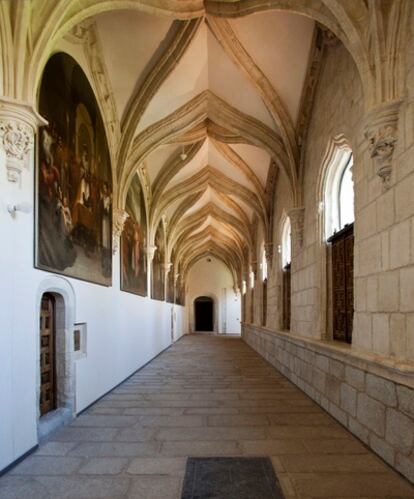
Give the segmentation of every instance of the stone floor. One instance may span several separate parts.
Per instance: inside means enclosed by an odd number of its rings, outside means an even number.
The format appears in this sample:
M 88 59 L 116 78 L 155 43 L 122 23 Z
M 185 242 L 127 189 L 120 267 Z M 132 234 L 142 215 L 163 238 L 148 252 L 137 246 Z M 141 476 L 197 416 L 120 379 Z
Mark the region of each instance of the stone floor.
M 319 407 L 239 339 L 196 335 L 184 338 L 66 427 L 59 430 L 32 455 L 0 479 L 0 498 L 15 499 L 101 498 L 180 499 L 187 456 L 270 456 L 287 498 L 414 498 L 414 490 L 408 482 L 392 470 Z

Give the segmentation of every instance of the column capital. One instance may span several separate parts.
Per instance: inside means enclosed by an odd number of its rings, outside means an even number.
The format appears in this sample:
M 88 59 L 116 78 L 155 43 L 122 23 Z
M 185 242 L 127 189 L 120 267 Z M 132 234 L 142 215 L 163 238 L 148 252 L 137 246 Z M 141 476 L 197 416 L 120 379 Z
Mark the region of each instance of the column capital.
M 153 245 L 148 245 L 146 249 L 147 259 L 148 259 L 148 263 L 152 262 L 156 251 L 157 250 L 157 246 Z
M 371 110 L 367 115 L 365 122 L 365 136 L 369 143 L 369 150 L 371 158 L 374 160 L 377 175 L 382 179 L 385 188 L 389 188 L 391 177 L 393 156 L 396 144 L 398 140 L 398 123 L 401 104 L 402 100 L 394 100 L 383 104 Z
M 166 262 L 168 263 L 163 264 L 163 267 L 165 271 L 166 276 L 170 272 L 173 266 L 174 265 L 170 262 Z
M 304 221 L 304 207 L 296 207 L 291 209 L 288 214 L 291 224 L 292 251 L 293 255 L 296 255 L 302 247 L 303 243 Z
M 32 105 L 25 102 L 19 101 L 5 97 L 0 97 L 0 147 L 4 150 L 6 157 L 7 179 L 11 182 L 15 183 L 20 181 L 21 173 L 24 168 L 28 168 L 28 156 L 34 145 L 34 136 L 39 126 L 47 125 L 47 121 L 38 113 Z
M 115 255 L 118 250 L 119 244 L 119 240 L 124 228 L 125 223 L 129 215 L 125 210 L 118 208 L 114 208 L 113 211 L 113 220 L 112 218 L 113 233 L 112 250 Z
M 266 242 L 264 245 L 265 257 L 268 263 L 271 265 L 273 257 L 273 242 Z

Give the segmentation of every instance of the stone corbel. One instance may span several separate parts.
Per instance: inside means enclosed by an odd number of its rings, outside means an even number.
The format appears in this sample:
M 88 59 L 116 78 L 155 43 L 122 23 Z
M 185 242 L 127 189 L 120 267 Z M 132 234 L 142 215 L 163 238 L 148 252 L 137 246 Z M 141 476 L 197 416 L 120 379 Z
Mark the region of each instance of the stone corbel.
M 303 245 L 304 229 L 304 207 L 298 207 L 290 210 L 288 214 L 290 220 L 291 226 L 291 240 L 292 254 L 295 255 L 299 252 Z
M 157 249 L 157 246 L 153 245 L 149 245 L 146 249 L 146 251 L 148 263 L 150 263 L 153 261 L 155 253 Z
M 256 281 L 258 269 L 258 262 L 256 261 L 254 261 L 250 263 L 251 271 L 252 272 L 254 276 L 254 280 Z
M 167 276 L 171 270 L 173 266 L 174 265 L 170 262 L 163 265 L 165 273 L 166 277 Z
M 129 215 L 125 210 L 117 208 L 113 208 L 113 217 L 112 221 L 113 229 L 112 246 L 113 254 L 117 253 L 119 246 L 119 241 L 123 231 L 125 223 Z
M 7 178 L 9 182 L 18 183 L 21 177 L 21 173 L 24 168 L 28 169 L 28 162 L 29 154 L 34 145 L 34 136 L 38 127 L 46 125 L 47 121 L 36 111 L 32 105 L 4 97 L 0 97 L 0 147 L 4 150 L 6 158 Z
M 272 266 L 273 256 L 273 242 L 266 242 L 264 246 L 265 256 L 268 266 L 270 267 Z
M 376 108 L 369 113 L 366 120 L 365 129 L 365 136 L 369 142 L 370 157 L 374 160 L 377 175 L 381 178 L 386 189 L 390 186 L 394 151 L 398 138 L 398 126 L 399 112 L 401 104 L 401 100 L 395 100 L 382 105 Z

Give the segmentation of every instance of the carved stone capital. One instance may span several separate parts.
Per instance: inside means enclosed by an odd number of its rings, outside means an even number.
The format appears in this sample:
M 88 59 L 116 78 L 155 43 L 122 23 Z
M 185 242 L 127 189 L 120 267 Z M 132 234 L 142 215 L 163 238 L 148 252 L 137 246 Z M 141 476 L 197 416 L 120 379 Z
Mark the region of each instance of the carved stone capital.
M 178 273 L 177 272 L 174 276 L 174 286 L 176 286 L 178 281 L 180 277 L 180 274 Z
M 164 271 L 165 269 L 165 274 L 168 275 L 171 270 L 173 266 L 174 265 L 170 262 L 163 264 Z
M 117 208 L 113 208 L 113 217 L 112 221 L 113 231 L 113 239 L 112 243 L 113 255 L 118 251 L 120 237 L 122 234 L 125 222 L 129 215 L 125 210 Z
M 157 250 L 157 246 L 153 245 L 149 245 L 146 249 L 147 259 L 148 259 L 148 263 L 152 262 L 156 251 Z
M 47 124 L 47 121 L 43 119 L 33 106 L 23 102 L 1 97 L 0 100 L 0 147 L 4 150 L 6 158 L 7 178 L 10 182 L 19 182 L 22 170 L 28 167 L 28 156 L 34 145 L 34 135 L 38 127 Z
M 250 263 L 251 271 L 254 275 L 254 279 L 256 280 L 258 269 L 258 263 L 257 261 L 253 261 Z
M 304 207 L 298 207 L 290 210 L 288 214 L 291 224 L 291 234 L 292 242 L 291 240 L 292 252 L 295 256 L 302 247 L 303 243 L 304 221 Z
M 398 139 L 398 126 L 399 112 L 401 104 L 401 100 L 395 100 L 382 105 L 372 110 L 368 115 L 366 119 L 365 130 L 365 135 L 369 142 L 370 157 L 374 160 L 377 175 L 382 179 L 385 188 L 388 188 L 391 180 L 393 155 L 396 143 Z
M 270 265 L 272 264 L 273 256 L 273 242 L 268 242 L 264 244 L 265 257 L 268 263 L 268 265 Z

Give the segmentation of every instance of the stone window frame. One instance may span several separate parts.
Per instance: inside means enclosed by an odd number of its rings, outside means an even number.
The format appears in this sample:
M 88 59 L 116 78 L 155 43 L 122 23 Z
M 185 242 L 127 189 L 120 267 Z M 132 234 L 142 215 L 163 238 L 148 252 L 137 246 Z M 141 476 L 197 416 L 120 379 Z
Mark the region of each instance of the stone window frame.
M 291 226 L 290 217 L 286 216 L 282 224 L 281 237 L 281 257 L 282 269 L 292 261 Z
M 323 229 L 324 242 L 336 232 L 341 229 L 340 200 L 340 195 L 343 177 L 350 164 L 352 169 L 353 161 L 353 151 L 345 137 L 343 136 L 334 140 L 323 163 L 322 192 L 320 210 L 324 212 Z

